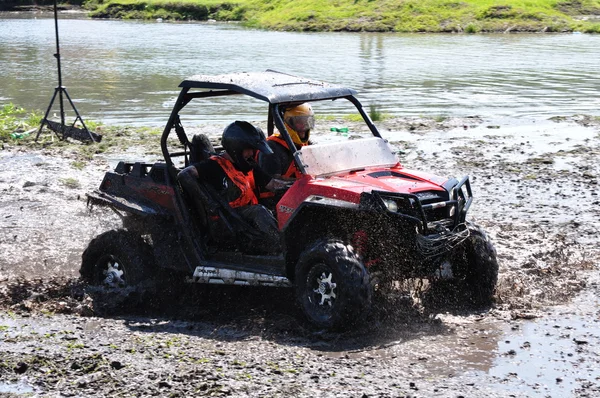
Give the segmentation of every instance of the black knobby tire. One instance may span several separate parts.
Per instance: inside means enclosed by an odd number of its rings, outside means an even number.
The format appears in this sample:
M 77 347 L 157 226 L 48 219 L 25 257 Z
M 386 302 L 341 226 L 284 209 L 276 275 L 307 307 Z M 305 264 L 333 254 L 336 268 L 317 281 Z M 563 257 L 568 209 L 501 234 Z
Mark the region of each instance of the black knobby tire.
M 320 240 L 302 253 L 296 266 L 295 275 L 295 286 L 297 303 L 309 321 L 315 326 L 322 329 L 345 329 L 360 322 L 368 313 L 371 305 L 372 293 L 372 287 L 369 281 L 368 273 L 359 257 L 352 248 L 338 240 Z
M 81 278 L 92 285 L 113 288 L 120 288 L 134 286 L 147 279 L 154 273 L 154 261 L 152 249 L 138 234 L 121 229 L 108 231 L 98 236 L 91 241 L 82 255 L 82 263 L 80 271 Z
M 470 234 L 469 238 L 464 242 L 464 248 L 458 251 L 457 256 L 453 261 L 457 266 L 452 268 L 456 277 L 460 280 L 464 281 L 471 303 L 476 306 L 488 306 L 493 303 L 494 295 L 498 279 L 498 274 L 499 268 L 496 256 L 496 251 L 491 241 L 483 229 L 473 223 L 469 225 Z
M 469 237 L 454 249 L 449 258 L 452 268 L 453 279 L 440 279 L 434 278 L 430 279 L 430 287 L 423 296 L 423 302 L 426 307 L 441 308 L 488 307 L 493 303 L 498 277 L 498 264 L 496 256 L 496 251 L 487 235 L 481 228 L 474 224 L 468 224 L 469 232 Z

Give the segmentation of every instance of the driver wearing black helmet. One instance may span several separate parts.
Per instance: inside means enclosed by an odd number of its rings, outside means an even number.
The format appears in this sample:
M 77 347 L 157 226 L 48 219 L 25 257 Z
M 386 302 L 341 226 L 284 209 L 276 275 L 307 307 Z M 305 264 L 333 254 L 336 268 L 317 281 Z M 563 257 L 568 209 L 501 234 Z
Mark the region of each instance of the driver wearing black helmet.
M 185 186 L 189 187 L 191 181 L 201 181 L 210 184 L 217 192 L 243 219 L 254 227 L 265 236 L 265 244 L 269 245 L 266 251 L 277 251 L 279 247 L 279 232 L 276 221 L 271 212 L 263 206 L 258 204 L 257 188 L 273 190 L 285 187 L 285 182 L 271 177 L 259 168 L 255 161 L 257 150 L 268 155 L 274 153 L 267 144 L 263 131 L 244 121 L 236 121 L 225 128 L 222 138 L 222 145 L 225 150 L 222 154 L 212 156 L 207 160 L 187 167 L 179 173 L 178 180 Z

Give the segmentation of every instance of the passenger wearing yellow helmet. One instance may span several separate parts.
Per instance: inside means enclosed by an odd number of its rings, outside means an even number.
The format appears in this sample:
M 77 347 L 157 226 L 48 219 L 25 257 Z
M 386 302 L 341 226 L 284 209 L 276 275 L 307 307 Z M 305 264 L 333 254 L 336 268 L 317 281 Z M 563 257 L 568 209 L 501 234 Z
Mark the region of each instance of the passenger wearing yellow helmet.
M 294 151 L 290 149 L 285 141 L 278 131 L 266 139 L 268 144 L 274 153 L 272 156 L 262 156 L 262 153 L 259 154 L 259 164 L 262 169 L 269 174 L 274 177 L 286 179 L 293 179 L 298 178 L 301 174 L 294 163 L 292 155 Z M 315 124 L 314 114 L 311 105 L 307 103 L 302 104 L 285 109 L 283 116 L 284 123 L 297 149 L 309 144 L 310 133 Z M 272 193 L 266 192 L 264 196 L 272 196 Z
M 304 103 L 294 107 L 288 108 L 284 111 L 283 119 L 294 143 L 298 146 L 308 145 L 310 132 L 314 127 L 314 113 L 310 104 Z

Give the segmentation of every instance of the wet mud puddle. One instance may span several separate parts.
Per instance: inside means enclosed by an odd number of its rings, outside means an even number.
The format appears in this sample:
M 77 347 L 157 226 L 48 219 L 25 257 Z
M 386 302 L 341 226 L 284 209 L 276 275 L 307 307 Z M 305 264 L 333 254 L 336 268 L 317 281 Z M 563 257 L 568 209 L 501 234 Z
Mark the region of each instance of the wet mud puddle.
M 555 397 L 578 396 L 600 396 L 600 301 L 598 297 L 600 287 L 596 284 L 593 289 L 586 290 L 569 305 L 553 308 L 540 319 L 513 323 L 510 331 L 506 332 L 498 342 L 497 355 L 492 366 L 486 373 L 497 380 L 498 388 L 503 388 L 509 391 L 526 391 L 529 396 L 551 396 Z
M 6 383 L 0 382 L 0 394 L 6 394 L 25 395 L 29 395 L 34 393 L 34 389 L 28 385 L 24 382 L 14 383 Z
M 595 281 L 569 304 L 549 308 L 543 311 L 519 313 L 495 313 L 493 317 L 439 315 L 443 331 L 423 330 L 416 336 L 404 336 L 399 340 L 374 349 L 345 352 L 329 352 L 328 357 L 367 358 L 384 363 L 391 368 L 407 368 L 407 373 L 418 384 L 423 379 L 431 381 L 442 388 L 446 385 L 456 385 L 473 386 L 473 396 L 484 396 L 486 391 L 492 392 L 492 396 L 529 397 L 600 397 L 600 284 Z

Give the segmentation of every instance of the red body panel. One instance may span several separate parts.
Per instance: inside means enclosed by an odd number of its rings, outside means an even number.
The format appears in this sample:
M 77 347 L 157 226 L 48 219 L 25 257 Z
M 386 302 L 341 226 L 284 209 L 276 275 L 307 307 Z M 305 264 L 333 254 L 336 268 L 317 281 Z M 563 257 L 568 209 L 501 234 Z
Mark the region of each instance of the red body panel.
M 315 178 L 305 175 L 290 188 L 277 204 L 277 217 L 280 230 L 284 227 L 292 215 L 305 199 L 313 195 L 355 203 L 359 203 L 361 192 L 381 191 L 399 193 L 412 193 L 435 190 L 445 190 L 441 186 L 448 179 L 426 173 L 404 169 L 401 165 L 390 168 L 374 168 L 322 178 Z M 390 171 L 396 175 L 373 177 L 373 173 Z
M 136 178 L 132 178 L 127 176 L 125 178 L 125 183 L 129 186 L 135 188 L 139 195 L 167 209 L 172 210 L 174 209 L 173 199 L 175 195 L 172 187 L 162 184 L 157 184 L 150 181 L 140 181 Z

